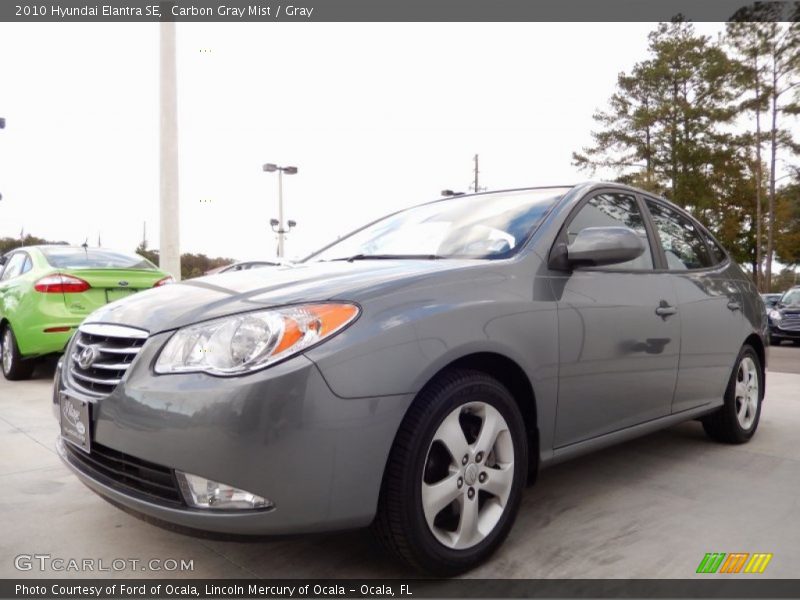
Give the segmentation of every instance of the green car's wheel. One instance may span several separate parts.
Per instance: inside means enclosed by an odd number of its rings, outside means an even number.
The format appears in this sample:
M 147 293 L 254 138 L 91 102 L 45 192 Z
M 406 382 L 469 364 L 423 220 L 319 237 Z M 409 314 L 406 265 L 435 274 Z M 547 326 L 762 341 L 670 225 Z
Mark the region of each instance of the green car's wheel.
M 0 350 L 3 375 L 7 380 L 23 380 L 31 377 L 35 364 L 33 360 L 23 360 L 18 348 L 14 334 L 11 326 L 7 324 L 2 330 L 2 334 L 0 337 Z

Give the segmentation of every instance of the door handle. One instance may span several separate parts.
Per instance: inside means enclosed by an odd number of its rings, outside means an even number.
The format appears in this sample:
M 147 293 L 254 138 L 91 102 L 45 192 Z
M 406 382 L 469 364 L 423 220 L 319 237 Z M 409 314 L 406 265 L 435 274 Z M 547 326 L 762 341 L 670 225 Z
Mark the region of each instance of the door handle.
M 665 319 L 670 316 L 677 314 L 677 308 L 668 304 L 666 301 L 661 301 L 660 305 L 655 309 L 655 314 Z
M 740 310 L 741 306 L 740 302 L 732 300 L 731 300 L 727 303 L 727 307 L 732 311 Z

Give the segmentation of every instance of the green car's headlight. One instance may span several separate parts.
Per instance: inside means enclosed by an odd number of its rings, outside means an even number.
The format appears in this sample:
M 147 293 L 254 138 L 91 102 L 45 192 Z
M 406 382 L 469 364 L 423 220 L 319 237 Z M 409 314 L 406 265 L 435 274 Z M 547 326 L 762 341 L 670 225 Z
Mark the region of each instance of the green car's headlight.
M 356 305 L 344 303 L 321 303 L 303 305 L 246 313 L 217 319 L 179 329 L 169 340 L 161 352 L 155 364 L 155 372 L 161 374 L 195 372 L 204 372 L 214 375 L 230 376 L 243 374 L 258 370 L 297 353 L 333 335 L 355 319 L 360 311 Z

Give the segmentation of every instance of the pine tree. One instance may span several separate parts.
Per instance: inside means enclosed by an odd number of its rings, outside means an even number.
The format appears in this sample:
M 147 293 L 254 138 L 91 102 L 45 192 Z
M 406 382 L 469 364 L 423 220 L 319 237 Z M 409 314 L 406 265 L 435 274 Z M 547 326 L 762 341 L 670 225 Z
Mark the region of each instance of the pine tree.
M 679 204 L 692 210 L 701 221 L 713 227 L 722 227 L 722 208 L 735 205 L 746 186 L 748 150 L 742 148 L 741 138 L 730 132 L 728 126 L 738 113 L 737 92 L 732 83 L 737 74 L 736 66 L 722 49 L 706 36 L 697 35 L 690 23 L 679 20 L 661 24 L 649 37 L 649 57 L 635 65 L 629 74 L 623 73 L 618 76 L 616 93 L 612 96 L 608 109 L 594 115 L 599 127 L 593 134 L 594 145 L 573 155 L 574 165 L 594 171 L 599 168 L 614 170 L 620 181 L 631 183 L 663 194 Z
M 763 265 L 763 161 L 762 152 L 764 137 L 762 130 L 762 118 L 768 107 L 767 61 L 768 47 L 765 29 L 770 25 L 764 22 L 775 16 L 773 13 L 774 7 L 763 4 L 742 9 L 733 17 L 738 20 L 729 22 L 726 27 L 725 42 L 735 56 L 737 70 L 735 82 L 741 93 L 739 107 L 740 112 L 745 116 L 753 114 L 753 135 L 745 137 L 743 141 L 751 143 L 755 151 L 753 166 L 755 214 L 753 218 L 755 229 L 754 243 L 755 247 L 755 255 L 753 272 L 758 289 L 763 289 L 762 269 Z

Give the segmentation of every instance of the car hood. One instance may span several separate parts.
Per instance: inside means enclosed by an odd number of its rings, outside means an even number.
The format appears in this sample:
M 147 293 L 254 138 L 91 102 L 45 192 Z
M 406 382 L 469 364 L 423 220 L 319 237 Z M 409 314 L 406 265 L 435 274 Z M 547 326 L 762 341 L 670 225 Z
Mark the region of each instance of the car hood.
M 319 262 L 289 266 L 278 266 L 202 277 L 141 292 L 107 305 L 93 313 L 86 319 L 86 323 L 110 323 L 146 329 L 151 334 L 230 314 L 295 303 L 334 299 L 358 301 L 370 296 L 386 292 L 415 278 L 425 277 L 485 262 L 473 260 L 448 260 L 382 260 Z

